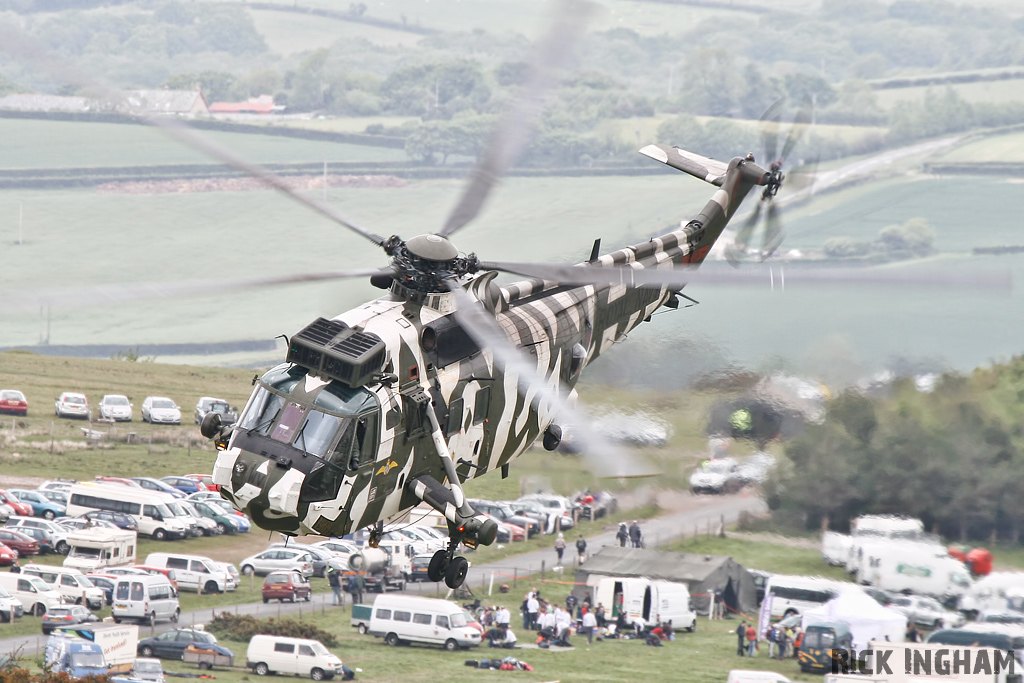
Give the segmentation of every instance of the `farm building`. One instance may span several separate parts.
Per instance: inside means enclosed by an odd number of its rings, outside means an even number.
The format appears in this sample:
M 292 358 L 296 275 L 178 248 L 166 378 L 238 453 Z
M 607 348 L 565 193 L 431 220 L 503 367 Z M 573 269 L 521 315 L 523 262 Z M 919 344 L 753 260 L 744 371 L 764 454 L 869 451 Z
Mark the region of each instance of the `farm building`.
M 687 584 L 692 598 L 692 607 L 697 613 L 708 614 L 710 597 L 716 589 L 721 590 L 728 611 L 750 613 L 757 609 L 756 591 L 753 578 L 749 572 L 730 557 L 672 552 L 655 551 L 613 546 L 606 546 L 590 557 L 577 570 L 575 580 L 577 584 L 587 584 L 590 576 L 610 576 L 658 579 Z
M 171 114 L 194 116 L 206 116 L 210 111 L 201 90 L 136 90 L 125 92 L 123 100 L 117 105 L 116 109 L 123 113 L 134 115 Z
M 86 97 L 47 95 L 43 94 L 12 94 L 0 98 L 0 109 L 20 111 L 74 112 L 94 111 L 98 109 L 98 103 L 94 100 Z

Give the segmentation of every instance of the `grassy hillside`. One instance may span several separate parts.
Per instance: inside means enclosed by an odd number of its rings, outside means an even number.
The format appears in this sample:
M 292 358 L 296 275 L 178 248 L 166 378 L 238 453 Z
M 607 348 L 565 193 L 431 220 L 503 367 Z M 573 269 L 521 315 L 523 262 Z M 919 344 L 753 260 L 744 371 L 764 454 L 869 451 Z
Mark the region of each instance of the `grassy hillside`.
M 923 86 L 878 90 L 874 93 L 880 106 L 887 109 L 903 101 L 918 102 L 924 99 L 926 93 L 930 90 L 934 93 L 943 93 L 947 87 L 951 88 L 964 100 L 971 103 L 991 103 L 995 104 L 1024 101 L 1024 79 L 1016 79 L 953 84 L 949 86 Z
M 989 136 L 961 146 L 944 155 L 937 161 L 944 162 L 1019 162 L 1024 161 L 1024 133 L 1013 133 L 1004 135 Z

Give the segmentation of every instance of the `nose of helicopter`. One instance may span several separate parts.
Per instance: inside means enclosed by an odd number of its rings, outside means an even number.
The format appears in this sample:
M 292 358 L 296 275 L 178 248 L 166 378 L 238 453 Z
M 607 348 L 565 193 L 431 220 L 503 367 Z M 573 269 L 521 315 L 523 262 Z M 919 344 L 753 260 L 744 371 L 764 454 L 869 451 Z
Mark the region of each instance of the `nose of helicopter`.
M 231 467 L 230 483 L 222 489 L 236 507 L 250 516 L 255 524 L 263 528 L 278 531 L 297 532 L 300 522 L 299 497 L 305 475 L 294 468 L 284 468 L 267 458 L 240 449 Z

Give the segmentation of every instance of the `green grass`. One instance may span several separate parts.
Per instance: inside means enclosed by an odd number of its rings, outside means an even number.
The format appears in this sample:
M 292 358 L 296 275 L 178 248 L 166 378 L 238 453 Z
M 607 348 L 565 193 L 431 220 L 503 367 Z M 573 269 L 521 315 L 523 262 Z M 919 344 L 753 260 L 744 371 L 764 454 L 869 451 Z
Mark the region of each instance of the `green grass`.
M 1024 161 L 1024 133 L 1009 133 L 1011 134 L 987 136 L 958 147 L 941 157 L 940 162 L 1019 162 Z
M 127 124 L 93 123 L 0 118 L 0 134 L 6 141 L 2 164 L 4 169 L 19 169 L 213 163 L 208 157 L 193 151 L 153 127 Z M 240 155 L 248 161 L 260 163 L 291 162 L 324 162 L 406 161 L 405 150 L 362 146 L 339 143 L 239 133 L 204 131 L 204 135 Z
M 989 103 L 998 104 L 1024 101 L 1024 79 L 1012 79 L 943 85 L 923 86 L 878 90 L 874 93 L 878 103 L 882 108 L 890 108 L 902 101 L 913 102 L 921 102 L 929 90 L 935 94 L 942 94 L 947 87 L 951 87 L 962 99 L 970 103 Z
M 363 39 L 376 45 L 391 46 L 410 46 L 422 39 L 422 35 L 322 17 L 278 11 L 250 9 L 250 14 L 256 29 L 264 38 L 270 50 L 275 53 L 288 56 L 322 48 L 328 48 L 338 41 L 345 40 Z
M 822 560 L 820 550 L 789 546 L 763 541 L 755 541 L 730 537 L 723 538 L 702 536 L 691 537 L 669 545 L 664 549 L 690 553 L 720 555 L 732 557 L 736 562 L 749 569 L 757 569 L 782 574 L 817 576 L 839 580 L 848 580 L 849 576 L 842 567 L 831 567 Z

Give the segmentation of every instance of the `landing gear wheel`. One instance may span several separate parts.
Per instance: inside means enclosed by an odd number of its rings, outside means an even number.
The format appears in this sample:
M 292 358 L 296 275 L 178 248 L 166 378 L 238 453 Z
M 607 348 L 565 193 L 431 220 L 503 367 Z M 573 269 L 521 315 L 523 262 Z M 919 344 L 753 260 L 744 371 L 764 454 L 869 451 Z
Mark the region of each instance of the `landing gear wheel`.
M 453 589 L 460 587 L 465 579 L 469 566 L 469 562 L 463 557 L 456 557 L 451 560 L 446 569 L 444 578 L 447 586 Z
M 441 581 L 445 576 L 446 569 L 448 568 L 449 562 L 448 554 L 446 550 L 442 549 L 435 552 L 429 563 L 427 572 L 429 581 L 436 582 Z

